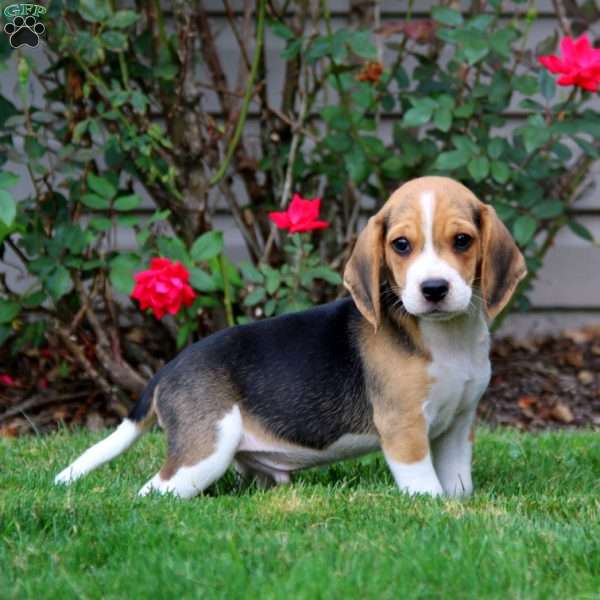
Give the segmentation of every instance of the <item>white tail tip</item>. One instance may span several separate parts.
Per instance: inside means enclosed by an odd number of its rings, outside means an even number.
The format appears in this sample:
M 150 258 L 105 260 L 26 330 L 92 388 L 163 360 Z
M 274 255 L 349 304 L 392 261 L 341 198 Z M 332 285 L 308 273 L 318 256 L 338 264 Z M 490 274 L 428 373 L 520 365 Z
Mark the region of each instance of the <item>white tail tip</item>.
M 126 418 L 113 433 L 87 450 L 71 464 L 63 470 L 55 477 L 54 482 L 57 485 L 68 485 L 94 469 L 104 464 L 122 453 L 126 450 L 142 435 L 143 431 L 136 423 Z

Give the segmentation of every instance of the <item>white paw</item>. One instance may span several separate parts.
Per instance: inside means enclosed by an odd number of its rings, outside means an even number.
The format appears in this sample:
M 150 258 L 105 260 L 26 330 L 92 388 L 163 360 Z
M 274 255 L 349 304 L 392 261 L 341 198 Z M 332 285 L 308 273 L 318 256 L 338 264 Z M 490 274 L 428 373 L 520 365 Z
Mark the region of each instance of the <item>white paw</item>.
M 138 495 L 142 497 L 147 496 L 151 494 L 159 494 L 163 495 L 167 493 L 175 493 L 172 489 L 168 484 L 168 482 L 162 480 L 158 474 L 150 480 L 139 490 Z
M 424 485 L 410 486 L 402 488 L 400 490 L 412 496 L 419 495 L 427 495 L 433 497 L 439 497 L 445 495 L 441 485 L 434 483 L 433 481 L 431 485 Z

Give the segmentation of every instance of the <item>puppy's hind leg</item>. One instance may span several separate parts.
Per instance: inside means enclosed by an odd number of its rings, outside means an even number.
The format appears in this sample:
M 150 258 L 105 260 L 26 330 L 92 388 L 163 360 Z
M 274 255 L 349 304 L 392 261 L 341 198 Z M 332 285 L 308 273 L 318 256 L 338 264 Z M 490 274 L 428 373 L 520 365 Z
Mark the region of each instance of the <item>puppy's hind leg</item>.
M 170 493 L 184 499 L 192 498 L 204 490 L 223 475 L 232 462 L 241 440 L 243 432 L 242 418 L 238 406 L 234 405 L 231 410 L 215 423 L 215 442 L 212 448 L 202 448 L 202 443 L 199 450 L 181 451 L 182 445 L 172 438 L 177 432 L 168 431 L 169 441 L 169 455 L 166 463 L 161 471 L 157 474 L 140 489 L 139 495 L 144 496 L 153 491 L 163 494 Z M 193 455 L 193 461 L 189 459 Z

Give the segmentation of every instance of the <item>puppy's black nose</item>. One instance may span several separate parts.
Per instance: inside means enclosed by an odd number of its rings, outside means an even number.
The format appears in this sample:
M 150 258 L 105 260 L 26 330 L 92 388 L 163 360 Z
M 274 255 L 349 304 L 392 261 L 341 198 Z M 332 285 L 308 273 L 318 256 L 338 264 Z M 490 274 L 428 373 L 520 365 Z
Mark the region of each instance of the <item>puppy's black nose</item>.
M 447 280 L 443 279 L 428 279 L 421 284 L 421 288 L 424 298 L 431 302 L 439 302 L 446 296 L 449 290 L 449 284 Z

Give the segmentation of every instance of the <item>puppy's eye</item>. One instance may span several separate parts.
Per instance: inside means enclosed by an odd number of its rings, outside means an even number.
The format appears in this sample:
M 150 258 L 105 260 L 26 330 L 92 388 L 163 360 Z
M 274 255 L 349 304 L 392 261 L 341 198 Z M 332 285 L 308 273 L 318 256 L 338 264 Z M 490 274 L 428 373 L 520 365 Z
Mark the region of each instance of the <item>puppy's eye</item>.
M 392 246 L 395 252 L 401 255 L 408 255 L 411 251 L 411 247 L 410 243 L 407 238 L 401 237 L 392 241 Z
M 458 251 L 465 251 L 471 246 L 473 239 L 470 235 L 462 233 L 456 235 L 454 239 L 454 248 Z

